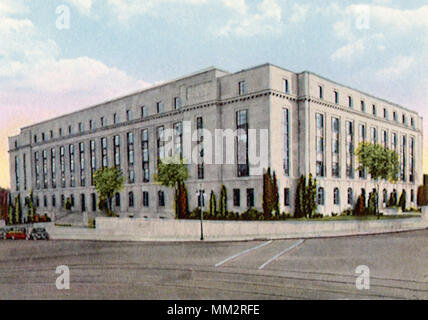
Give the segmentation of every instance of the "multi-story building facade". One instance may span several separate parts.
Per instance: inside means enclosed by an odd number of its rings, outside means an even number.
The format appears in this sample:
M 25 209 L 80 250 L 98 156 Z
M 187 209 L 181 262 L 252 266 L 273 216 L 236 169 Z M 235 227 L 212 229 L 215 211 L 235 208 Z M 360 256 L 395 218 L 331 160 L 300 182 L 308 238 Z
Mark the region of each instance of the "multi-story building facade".
M 380 184 L 382 204 L 395 189 L 399 195 L 405 189 L 408 206 L 416 205 L 416 187 L 422 183 L 422 118 L 415 112 L 395 104 L 337 83 L 310 72 L 295 73 L 269 63 L 235 73 L 231 73 L 212 68 L 70 114 L 23 128 L 18 136 L 9 137 L 11 188 L 14 195 L 21 194 L 21 200 L 33 189 L 36 202 L 43 212 L 55 212 L 63 207 L 65 199 L 70 198 L 75 211 L 97 211 L 97 197 L 91 176 L 99 167 L 118 166 L 126 177 L 125 190 L 116 196 L 113 202 L 116 211 L 124 215 L 159 217 L 173 217 L 173 191 L 156 184 L 153 179 L 159 159 L 168 156 L 163 138 L 167 129 L 174 129 L 173 154 L 183 154 L 183 136 L 189 133 L 184 124 L 190 124 L 190 132 L 197 132 L 190 145 L 200 156 L 188 166 L 189 172 L 188 188 L 190 210 L 198 205 L 196 190 L 202 188 L 208 195 L 212 189 L 218 196 L 222 183 L 228 189 L 228 210 L 243 212 L 249 207 L 262 208 L 263 176 L 248 162 L 248 129 L 268 132 L 268 140 L 261 142 L 267 151 L 265 167 L 269 167 L 276 172 L 279 185 L 281 210 L 293 213 L 295 189 L 299 176 L 311 173 L 317 179 L 319 212 L 326 214 L 337 213 L 352 206 L 360 193 L 370 193 L 375 184 L 366 172 L 359 171 L 355 150 L 361 141 L 379 143 L 396 151 L 400 158 L 400 177 L 394 185 L 383 180 Z M 217 129 L 239 130 L 236 138 L 235 163 L 209 162 L 203 154 L 207 146 L 206 134 L 213 133 Z M 217 145 L 212 152 L 218 153 Z

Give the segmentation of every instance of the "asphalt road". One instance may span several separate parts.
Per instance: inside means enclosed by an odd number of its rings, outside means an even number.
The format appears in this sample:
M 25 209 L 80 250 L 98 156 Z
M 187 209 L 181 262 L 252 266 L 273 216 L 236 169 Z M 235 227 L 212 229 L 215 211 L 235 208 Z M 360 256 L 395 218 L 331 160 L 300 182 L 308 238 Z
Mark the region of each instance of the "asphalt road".
M 0 299 L 428 299 L 428 231 L 423 231 L 372 236 L 320 239 L 214 243 L 150 243 L 71 241 L 0 241 Z M 66 265 L 70 271 L 70 290 L 58 290 L 55 284 L 58 276 L 55 272 L 59 265 Z M 357 277 L 356 268 L 362 264 L 369 268 L 369 289 L 359 290 L 356 285 Z

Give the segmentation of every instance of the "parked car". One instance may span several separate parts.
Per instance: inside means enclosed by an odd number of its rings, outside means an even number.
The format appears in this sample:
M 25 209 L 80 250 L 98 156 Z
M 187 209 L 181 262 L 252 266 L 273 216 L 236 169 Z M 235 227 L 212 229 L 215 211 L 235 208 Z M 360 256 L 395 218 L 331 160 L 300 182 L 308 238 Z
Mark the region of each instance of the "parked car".
M 6 239 L 6 235 L 8 231 L 6 228 L 0 228 L 0 240 L 2 240 Z
M 7 239 L 16 240 L 26 240 L 27 238 L 26 228 L 11 228 L 6 234 L 5 238 Z
M 49 239 L 49 235 L 46 230 L 45 228 L 39 227 L 37 228 L 32 228 L 32 229 L 29 234 L 28 237 L 29 240 L 47 240 Z

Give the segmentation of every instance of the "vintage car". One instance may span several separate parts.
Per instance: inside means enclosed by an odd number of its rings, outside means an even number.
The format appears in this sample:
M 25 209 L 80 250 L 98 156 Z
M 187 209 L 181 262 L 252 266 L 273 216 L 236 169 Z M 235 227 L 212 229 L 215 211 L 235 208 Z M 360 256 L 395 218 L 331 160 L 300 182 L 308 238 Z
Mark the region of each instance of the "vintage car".
M 47 240 L 49 239 L 49 235 L 46 230 L 45 228 L 39 227 L 35 227 L 37 228 L 32 228 L 28 236 L 28 239 L 31 240 Z
M 12 228 L 8 230 L 5 237 L 6 239 L 17 240 L 26 240 L 27 238 L 26 228 Z

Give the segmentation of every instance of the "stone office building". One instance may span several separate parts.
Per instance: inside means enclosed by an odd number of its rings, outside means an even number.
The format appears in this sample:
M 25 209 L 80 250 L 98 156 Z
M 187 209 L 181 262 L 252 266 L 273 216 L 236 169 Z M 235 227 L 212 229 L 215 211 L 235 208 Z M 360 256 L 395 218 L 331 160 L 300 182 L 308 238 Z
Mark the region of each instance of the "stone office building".
M 295 73 L 269 63 L 234 73 L 212 68 L 79 111 L 23 128 L 19 135 L 9 138 L 11 189 L 14 195 L 21 194 L 21 200 L 33 189 L 40 212 L 55 212 L 61 209 L 66 198 L 72 199 L 74 211 L 96 211 L 97 196 L 90 177 L 95 170 L 107 166 L 119 166 L 126 178 L 125 189 L 112 200 L 115 210 L 123 216 L 150 217 L 173 217 L 173 191 L 153 183 L 153 175 L 156 171 L 158 158 L 164 156 L 163 134 L 167 128 L 174 129 L 176 146 L 182 151 L 183 122 L 191 123 L 191 131 L 244 128 L 244 135 L 251 129 L 268 130 L 266 165 L 276 172 L 279 185 L 281 211 L 293 212 L 295 188 L 300 175 L 312 173 L 317 179 L 319 211 L 325 214 L 338 213 L 352 206 L 361 193 L 368 193 L 375 187 L 368 174 L 359 171 L 355 150 L 361 140 L 379 143 L 395 150 L 400 156 L 400 176 L 396 183 L 381 182 L 381 203 L 385 201 L 394 189 L 399 195 L 406 189 L 407 206 L 415 206 L 417 186 L 422 184 L 422 118 L 414 111 L 332 81 L 311 72 Z M 212 164 L 204 159 L 201 152 L 201 160 L 189 165 L 189 178 L 187 182 L 190 210 L 198 205 L 196 190 L 202 188 L 209 194 L 212 189 L 218 196 L 223 183 L 228 189 L 228 210 L 238 212 L 246 211 L 248 207 L 262 208 L 262 175 L 246 163 Z M 202 149 L 206 147 L 200 134 L 191 144 Z M 237 147 L 236 153 L 248 152 L 248 143 L 245 148 Z M 237 140 L 249 142 L 247 137 L 240 136 Z

